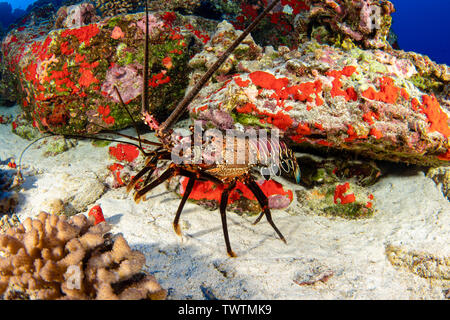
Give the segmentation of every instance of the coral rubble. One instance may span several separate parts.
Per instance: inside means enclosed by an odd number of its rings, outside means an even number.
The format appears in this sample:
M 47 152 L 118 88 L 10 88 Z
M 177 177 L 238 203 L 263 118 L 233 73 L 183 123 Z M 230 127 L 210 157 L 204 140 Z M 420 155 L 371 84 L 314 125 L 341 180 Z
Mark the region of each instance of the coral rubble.
M 385 249 L 385 253 L 390 263 L 397 268 L 405 269 L 421 277 L 429 279 L 435 279 L 449 281 L 450 279 L 450 256 L 439 256 L 427 252 L 416 250 L 411 250 L 402 246 L 388 244 Z
M 347 219 L 358 219 L 371 217 L 374 213 L 373 202 L 374 198 L 372 194 L 366 189 L 353 183 L 347 182 L 339 184 L 339 183 L 325 185 L 306 190 L 300 190 L 296 192 L 298 202 L 312 213 L 322 215 L 333 217 L 339 217 Z
M 445 196 L 450 200 L 450 166 L 445 166 L 447 167 L 442 167 L 432 168 L 427 172 L 427 176 L 431 178 L 437 185 L 441 184 L 441 188 L 444 195 Z
M 83 215 L 78 215 L 69 219 L 64 216 L 50 215 L 42 211 L 36 219 L 27 218 L 23 223 L 16 227 L 8 229 L 5 234 L 0 235 L 0 297 L 7 300 L 14 299 L 165 299 L 166 291 L 162 289 L 154 277 L 145 273 L 141 270 L 145 262 L 145 257 L 140 251 L 132 250 L 122 235 L 113 235 L 109 233 L 110 226 L 105 222 L 94 225 L 95 217 L 87 218 Z

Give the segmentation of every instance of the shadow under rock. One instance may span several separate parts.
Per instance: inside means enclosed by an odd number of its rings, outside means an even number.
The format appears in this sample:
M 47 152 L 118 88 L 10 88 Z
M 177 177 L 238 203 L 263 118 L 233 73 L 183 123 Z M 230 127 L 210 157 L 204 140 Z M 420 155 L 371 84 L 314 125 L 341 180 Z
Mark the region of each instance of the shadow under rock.
M 401 163 L 397 163 L 385 161 L 377 161 L 377 164 L 380 169 L 382 174 L 381 178 L 389 176 L 400 177 L 411 177 L 416 175 L 421 172 L 425 174 L 427 173 L 428 167 L 421 166 L 417 165 Z

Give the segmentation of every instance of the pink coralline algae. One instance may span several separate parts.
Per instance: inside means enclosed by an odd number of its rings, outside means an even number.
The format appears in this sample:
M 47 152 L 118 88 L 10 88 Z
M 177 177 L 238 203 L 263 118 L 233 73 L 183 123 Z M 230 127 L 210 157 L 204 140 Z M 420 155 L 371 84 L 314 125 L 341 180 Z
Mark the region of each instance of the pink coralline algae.
M 206 110 L 206 111 L 202 113 L 198 120 L 210 120 L 214 125 L 215 126 L 223 130 L 229 129 L 233 128 L 234 121 L 230 114 L 224 111 L 220 110 Z M 202 111 L 202 108 L 200 106 L 199 111 Z
M 111 38 L 116 39 L 116 40 L 124 37 L 125 35 L 122 30 L 119 26 L 115 26 L 117 27 L 114 27 L 113 32 L 112 30 Z
M 121 102 L 115 91 L 114 86 L 117 86 L 124 102 L 127 102 L 132 100 L 139 96 L 141 92 L 140 86 L 142 81 L 142 77 L 133 65 L 124 66 L 115 65 L 107 71 L 105 82 L 102 84 L 101 89 L 102 93 L 106 95 L 111 97 L 115 102 Z
M 148 21 L 149 32 L 151 33 L 155 32 L 159 30 L 163 30 L 164 23 L 154 15 L 153 14 L 149 14 Z M 136 22 L 138 27 L 143 31 L 141 32 L 145 32 L 145 18 L 144 18 Z

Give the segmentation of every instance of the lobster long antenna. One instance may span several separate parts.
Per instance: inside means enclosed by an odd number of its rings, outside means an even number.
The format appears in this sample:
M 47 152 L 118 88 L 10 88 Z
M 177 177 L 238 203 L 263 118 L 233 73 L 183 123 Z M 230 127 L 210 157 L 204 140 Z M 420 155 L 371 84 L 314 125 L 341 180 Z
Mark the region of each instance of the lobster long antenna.
M 142 97 L 141 114 L 144 114 L 149 111 L 148 108 L 148 71 L 149 51 L 148 47 L 149 43 L 149 36 L 148 13 L 148 0 L 146 0 L 145 3 L 145 37 L 144 52 L 144 56 L 143 81 L 144 83 L 142 87 Z
M 40 137 L 34 140 L 27 145 L 22 151 L 19 158 L 19 164 L 18 162 L 19 169 L 21 168 L 21 164 L 23 156 L 26 150 L 28 149 L 37 142 L 43 139 L 48 138 L 56 135 L 52 133 L 51 134 L 43 136 Z
M 203 87 L 213 74 L 250 32 L 255 28 L 262 18 L 280 2 L 280 0 L 275 0 L 269 4 L 263 12 L 255 19 L 229 47 L 217 60 L 206 72 L 203 76 L 189 93 L 180 101 L 175 109 L 157 131 L 157 133 L 161 134 L 172 125 L 174 124 Z
M 139 143 L 138 147 L 142 150 L 141 142 L 143 142 L 150 145 L 157 146 L 161 146 L 161 143 L 159 143 L 147 140 L 140 137 L 138 138 L 121 133 L 110 129 L 97 123 L 92 122 L 90 123 L 96 126 L 97 126 L 103 130 L 99 133 L 105 133 L 117 135 L 134 141 L 138 141 Z M 63 135 L 68 137 L 70 136 L 74 137 L 75 136 L 82 138 L 95 139 L 97 138 L 94 136 L 74 135 L 75 134 L 65 134 Z M 118 142 L 122 142 L 124 141 L 118 140 L 116 141 Z M 105 140 L 103 139 L 98 139 L 101 140 Z M 115 140 L 110 140 L 113 141 Z
M 130 111 L 126 106 L 124 102 L 117 86 L 114 86 L 114 88 L 124 109 L 125 109 L 131 120 L 133 124 L 135 130 L 138 137 L 139 144 L 140 148 L 140 150 L 142 150 L 141 139 L 140 133 L 139 132 L 138 127 Z

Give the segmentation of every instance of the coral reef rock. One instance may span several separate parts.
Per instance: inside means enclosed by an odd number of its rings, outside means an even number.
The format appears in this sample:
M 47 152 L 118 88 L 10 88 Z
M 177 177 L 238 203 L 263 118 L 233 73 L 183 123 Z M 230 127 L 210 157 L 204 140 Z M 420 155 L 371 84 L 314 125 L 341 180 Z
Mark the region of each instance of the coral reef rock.
M 442 167 L 432 168 L 427 172 L 427 176 L 431 178 L 436 184 L 441 185 L 441 188 L 444 195 L 445 196 L 450 200 L 450 166 L 446 166 L 448 167 Z
M 57 173 L 48 178 L 54 181 L 49 189 L 41 194 L 39 205 L 39 209 L 52 213 L 62 213 L 69 216 L 82 212 L 88 209 L 88 207 L 100 198 L 106 190 L 106 187 L 101 180 L 96 177 L 89 174 L 85 175 L 76 176 L 65 173 Z M 55 203 L 55 199 L 60 199 L 56 201 L 59 205 Z M 46 180 L 47 184 L 50 180 Z
M 287 0 L 282 0 L 261 22 L 252 33 L 258 43 L 264 45 L 280 45 L 297 46 L 298 42 L 302 43 L 314 39 L 321 43 L 368 48 L 391 48 L 388 39 L 392 19 L 391 15 L 395 10 L 393 4 L 386 0 L 376 1 L 368 0 L 344 0 L 340 1 L 306 0 L 297 1 Z M 269 1 L 250 0 L 250 1 L 236 0 L 238 1 L 227 1 L 221 5 L 214 3 L 215 8 L 220 10 L 235 27 L 241 30 L 251 23 L 263 9 Z
M 78 6 L 61 8 L 57 24 L 74 28 L 51 29 L 48 22 L 36 25 L 30 22 L 10 31 L 2 43 L 2 60 L 5 68 L 0 88 L 5 88 L 5 94 L 10 94 L 23 108 L 28 120 L 42 130 L 48 128 L 57 133 L 90 132 L 99 132 L 103 126 L 112 129 L 124 128 L 132 122 L 114 89 L 116 85 L 131 113 L 137 117 L 141 108 L 141 91 L 144 54 L 145 17 L 142 12 L 134 14 L 109 17 L 94 23 L 97 19 L 88 8 L 92 6 L 82 4 Z M 187 63 L 190 56 L 198 52 L 209 38 L 208 31 L 215 27 L 216 23 L 202 18 L 182 16 L 172 12 L 151 12 L 149 16 L 149 50 L 150 54 L 149 81 L 150 88 L 149 103 L 151 110 L 160 121 L 165 119 L 177 102 L 183 97 L 188 81 L 186 74 Z M 14 92 L 6 92 L 8 87 L 14 88 Z
M 94 6 L 90 3 L 82 3 L 78 5 L 68 6 L 64 6 L 58 9 L 55 25 L 55 28 L 79 28 L 85 25 L 97 22 L 100 18 L 95 14 L 95 10 Z
M 119 14 L 132 13 L 145 8 L 145 0 L 130 0 L 126 1 L 118 0 L 95 0 L 95 7 L 101 12 L 103 16 L 114 16 Z M 176 11 L 181 13 L 192 14 L 194 10 L 200 7 L 201 1 L 197 0 L 154 0 L 152 1 L 148 1 L 149 10 L 154 11 L 165 11 L 167 12 Z
M 131 249 L 122 235 L 113 236 L 109 233 L 110 227 L 105 221 L 94 226 L 94 217 L 88 219 L 85 215 L 77 215 L 68 220 L 65 216 L 50 215 L 42 211 L 36 219 L 27 218 L 20 226 L 6 230 L 6 234 L 0 234 L 0 297 L 5 300 L 20 299 L 42 299 L 46 300 L 61 299 L 165 299 L 166 291 L 162 289 L 154 277 L 141 271 L 145 261 L 145 257 L 141 252 Z
M 280 46 L 276 52 L 270 47 L 256 49 L 250 40 L 244 46 L 247 52 L 262 53 L 243 57 L 227 67 L 226 62 L 219 73 L 190 106 L 190 113 L 192 118 L 222 129 L 235 128 L 277 128 L 294 145 L 325 150 L 348 151 L 375 159 L 434 166 L 447 164 L 450 159 L 450 131 L 449 122 L 450 102 L 444 89 L 449 85 L 449 68 L 445 65 L 438 65 L 417 54 L 409 55 L 401 51 L 353 48 L 347 49 L 321 44 L 313 40 L 304 43 L 297 49 Z M 204 70 L 213 60 L 209 53 L 219 50 L 239 33 L 224 22 L 202 52 L 192 58 L 190 65 L 197 70 Z M 436 85 L 424 87 L 419 85 L 430 82 Z M 198 78 L 198 72 L 194 71 L 192 79 Z

